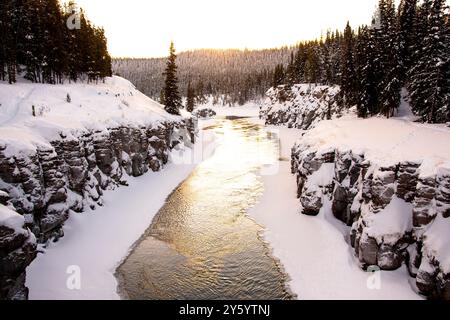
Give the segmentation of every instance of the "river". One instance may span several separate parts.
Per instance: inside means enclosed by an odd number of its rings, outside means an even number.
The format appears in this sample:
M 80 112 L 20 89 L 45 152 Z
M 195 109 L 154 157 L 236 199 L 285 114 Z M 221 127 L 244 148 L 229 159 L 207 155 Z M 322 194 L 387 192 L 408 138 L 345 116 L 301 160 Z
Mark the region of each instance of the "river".
M 192 174 L 171 194 L 145 233 L 136 243 L 130 254 L 116 271 L 120 293 L 123 299 L 195 299 L 241 299 L 245 300 L 276 299 L 289 299 L 293 298 L 287 285 L 287 277 L 278 261 L 272 257 L 270 249 L 261 236 L 263 228 L 247 215 L 247 210 L 256 204 L 263 191 L 263 185 L 260 179 L 262 170 L 275 165 L 279 159 L 279 142 L 277 137 L 266 131 L 263 126 L 252 123 L 245 119 L 217 119 L 214 124 L 203 130 L 211 130 L 217 140 L 217 147 L 213 155 L 199 164 Z

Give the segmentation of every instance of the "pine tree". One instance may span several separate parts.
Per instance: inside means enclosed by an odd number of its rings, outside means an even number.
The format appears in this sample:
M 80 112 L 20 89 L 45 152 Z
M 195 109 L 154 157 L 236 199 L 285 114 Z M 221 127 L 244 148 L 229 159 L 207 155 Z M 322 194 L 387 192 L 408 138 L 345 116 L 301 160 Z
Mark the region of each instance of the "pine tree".
M 382 76 L 379 85 L 379 108 L 381 113 L 387 117 L 393 116 L 400 103 L 400 98 L 401 83 L 400 76 L 402 68 L 398 40 L 398 34 L 397 30 L 395 6 L 394 0 L 380 0 L 380 25 L 381 35 L 380 42 L 378 43 L 380 55 L 381 69 Z
M 187 91 L 187 96 L 186 109 L 188 112 L 192 112 L 194 110 L 195 104 L 195 93 L 191 85 L 191 83 L 189 80 Z
M 417 46 L 418 45 L 417 40 L 417 0 L 402 0 L 400 4 L 399 11 L 399 46 L 401 62 L 403 68 L 402 73 L 403 77 L 405 76 L 407 71 L 412 67 L 413 63 L 413 56 Z
M 411 70 L 411 83 L 409 87 L 412 106 L 414 112 L 422 117 L 424 121 L 433 122 L 431 123 L 450 121 L 450 41 L 447 8 L 445 4 L 445 0 L 434 0 L 433 2 L 429 1 L 425 1 L 422 6 L 420 19 L 425 21 L 421 21 L 421 26 L 427 26 L 427 30 L 420 53 L 420 58 L 417 62 L 416 66 Z
M 375 47 L 371 31 L 368 27 L 365 26 L 359 29 L 355 54 L 356 72 L 358 81 L 356 93 L 356 97 L 358 114 L 361 117 L 377 114 L 377 89 L 378 83 L 376 77 L 376 71 L 374 63 L 375 59 Z
M 285 83 L 285 73 L 284 68 L 282 64 L 278 64 L 275 68 L 273 75 L 273 87 L 277 87 Z
M 307 52 L 307 58 L 305 66 L 305 78 L 306 82 L 311 83 L 317 83 L 319 82 L 320 72 L 320 63 L 318 54 L 316 50 L 315 45 L 310 45 Z
M 179 110 L 181 106 L 181 98 L 179 94 L 178 87 L 178 79 L 176 74 L 177 70 L 175 49 L 173 41 L 170 46 L 170 50 L 168 60 L 167 59 L 166 69 L 164 74 L 166 78 L 165 82 L 164 93 L 165 105 L 165 109 L 168 113 L 178 115 L 180 114 Z
M 356 94 L 356 74 L 354 60 L 354 34 L 348 21 L 345 29 L 342 47 L 342 59 L 341 82 L 341 91 L 344 98 L 344 102 L 347 106 L 351 106 L 355 105 L 357 101 Z

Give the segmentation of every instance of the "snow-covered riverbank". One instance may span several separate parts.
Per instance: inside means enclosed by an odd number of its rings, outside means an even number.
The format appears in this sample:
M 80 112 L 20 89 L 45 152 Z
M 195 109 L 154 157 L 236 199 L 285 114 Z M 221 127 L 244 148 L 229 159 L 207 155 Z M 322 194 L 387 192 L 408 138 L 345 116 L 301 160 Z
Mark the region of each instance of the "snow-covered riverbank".
M 376 287 L 377 279 L 372 274 L 362 271 L 352 253 L 348 244 L 345 240 L 344 231 L 346 227 L 332 216 L 330 204 L 326 204 L 317 217 L 312 217 L 301 214 L 297 197 L 297 188 L 295 178 L 291 173 L 290 161 L 281 161 L 279 173 L 275 175 L 262 176 L 265 188 L 264 193 L 258 205 L 250 210 L 250 215 L 259 223 L 265 227 L 265 238 L 273 250 L 274 256 L 280 260 L 291 279 L 290 284 L 292 290 L 301 299 L 421 299 L 412 290 L 409 283 L 410 279 L 405 267 L 396 271 L 379 273 L 380 285 L 379 289 L 368 286 L 368 282 Z M 301 130 L 278 127 L 270 129 L 279 130 L 282 147 L 282 159 L 290 159 L 291 147 L 301 135 Z

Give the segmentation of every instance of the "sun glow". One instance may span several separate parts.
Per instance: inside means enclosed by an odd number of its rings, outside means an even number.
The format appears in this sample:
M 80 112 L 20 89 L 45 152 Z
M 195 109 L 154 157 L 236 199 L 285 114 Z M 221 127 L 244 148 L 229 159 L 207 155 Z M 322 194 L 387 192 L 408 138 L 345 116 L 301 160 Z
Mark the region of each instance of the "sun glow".
M 105 27 L 111 54 L 116 57 L 157 57 L 166 55 L 171 39 L 176 43 L 177 52 L 198 48 L 211 48 L 222 49 L 226 48 L 255 49 L 277 47 L 294 44 L 299 41 L 314 39 L 325 33 L 327 29 L 343 29 L 347 20 L 354 26 L 370 23 L 373 12 L 378 0 L 243 0 L 126 0 L 77 0 L 78 5 L 86 10 L 89 18 L 97 25 Z

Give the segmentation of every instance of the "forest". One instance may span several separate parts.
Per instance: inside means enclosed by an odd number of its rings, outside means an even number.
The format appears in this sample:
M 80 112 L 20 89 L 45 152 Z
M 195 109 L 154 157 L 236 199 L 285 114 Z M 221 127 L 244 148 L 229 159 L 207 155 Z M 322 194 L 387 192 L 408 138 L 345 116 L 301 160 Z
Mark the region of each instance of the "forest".
M 95 26 L 88 20 L 84 11 L 78 8 L 73 1 L 61 6 L 58 0 L 3 0 L 0 9 L 0 31 L 1 35 L 0 52 L 0 79 L 12 83 L 17 82 L 17 75 L 23 75 L 25 79 L 38 83 L 47 83 L 52 84 L 63 83 L 65 79 L 72 81 L 82 80 L 91 81 L 97 81 L 111 75 L 111 58 L 108 52 L 104 29 Z

